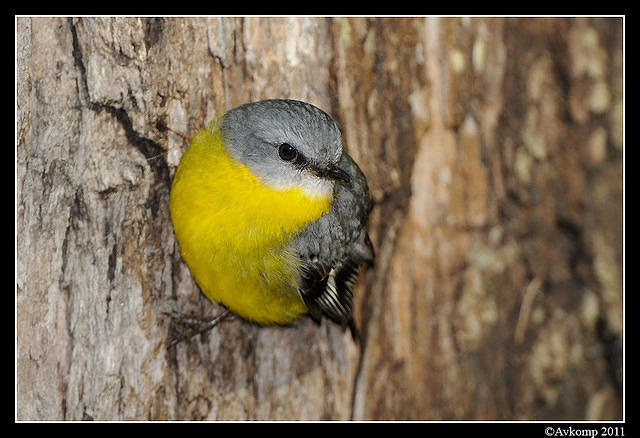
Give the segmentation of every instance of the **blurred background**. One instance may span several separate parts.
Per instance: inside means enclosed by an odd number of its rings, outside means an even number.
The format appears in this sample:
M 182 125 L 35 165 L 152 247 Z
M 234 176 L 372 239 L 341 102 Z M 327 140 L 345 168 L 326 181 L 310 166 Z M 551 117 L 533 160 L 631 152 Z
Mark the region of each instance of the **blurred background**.
M 622 419 L 623 367 L 623 18 L 252 17 L 168 18 L 16 17 L 17 375 L 16 416 L 18 420 L 232 419 L 289 420 L 357 419 L 362 420 L 581 420 Z M 169 312 L 212 317 L 221 309 L 204 298 L 180 258 L 167 208 L 171 179 L 189 138 L 217 115 L 239 104 L 266 98 L 293 98 L 308 101 L 330 113 L 342 129 L 346 147 L 367 176 L 375 203 L 369 226 L 377 257 L 374 268 L 362 273 L 356 291 L 356 319 L 363 336 L 359 346 L 335 325 L 305 320 L 293 326 L 261 328 L 237 319 L 168 349 L 172 323 Z

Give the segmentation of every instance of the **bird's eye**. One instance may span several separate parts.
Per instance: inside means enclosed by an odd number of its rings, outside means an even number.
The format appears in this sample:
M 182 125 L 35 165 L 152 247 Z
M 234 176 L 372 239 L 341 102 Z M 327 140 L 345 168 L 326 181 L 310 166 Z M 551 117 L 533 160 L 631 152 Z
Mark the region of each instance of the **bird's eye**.
M 279 145 L 278 150 L 279 157 L 284 161 L 292 161 L 296 159 L 298 155 L 298 152 L 294 147 L 287 143 L 282 143 L 284 144 Z

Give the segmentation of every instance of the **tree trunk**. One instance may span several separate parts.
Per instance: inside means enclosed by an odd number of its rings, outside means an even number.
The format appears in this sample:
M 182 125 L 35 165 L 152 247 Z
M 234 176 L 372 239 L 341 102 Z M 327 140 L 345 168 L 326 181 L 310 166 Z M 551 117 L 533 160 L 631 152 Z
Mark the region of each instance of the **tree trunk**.
M 622 123 L 622 19 L 314 18 L 17 18 L 17 420 L 232 419 L 620 419 L 622 415 Z M 167 208 L 171 179 L 187 143 L 177 132 L 189 137 L 222 111 L 249 101 L 278 97 L 305 99 L 333 115 L 343 130 L 346 147 L 367 175 L 375 203 L 369 226 L 377 255 L 375 267 L 362 275 L 356 290 L 356 318 L 363 335 L 359 346 L 340 328 L 325 321 L 319 327 L 308 319 L 289 327 L 260 327 L 235 319 L 168 349 L 172 312 L 211 316 L 222 310 L 202 295 L 179 255 Z

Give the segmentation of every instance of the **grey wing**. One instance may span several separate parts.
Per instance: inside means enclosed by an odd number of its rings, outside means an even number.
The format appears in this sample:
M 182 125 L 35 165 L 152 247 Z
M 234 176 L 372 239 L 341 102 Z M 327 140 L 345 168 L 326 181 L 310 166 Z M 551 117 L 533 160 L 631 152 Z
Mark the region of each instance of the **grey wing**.
M 301 273 L 300 293 L 311 316 L 315 321 L 319 321 L 323 315 L 344 327 L 349 327 L 354 338 L 359 337 L 353 319 L 352 308 L 353 290 L 360 268 L 363 264 L 372 264 L 374 257 L 373 247 L 365 228 L 372 204 L 365 177 L 355 162 L 344 152 L 338 165 L 352 177 L 352 185 L 336 184 L 331 210 L 304 230 L 294 241 L 294 246 L 304 263 Z

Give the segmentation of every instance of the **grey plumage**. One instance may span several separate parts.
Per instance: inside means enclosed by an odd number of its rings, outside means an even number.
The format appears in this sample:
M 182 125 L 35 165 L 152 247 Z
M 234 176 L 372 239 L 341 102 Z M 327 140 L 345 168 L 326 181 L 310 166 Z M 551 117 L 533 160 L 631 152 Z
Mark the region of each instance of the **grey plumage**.
M 225 144 L 229 147 L 228 151 L 231 156 L 244 164 L 257 175 L 261 177 L 266 184 L 274 187 L 291 186 L 301 186 L 322 191 L 331 187 L 331 182 L 302 171 L 299 167 L 284 165 L 273 152 L 280 144 L 287 143 L 293 146 L 317 168 L 321 168 L 339 160 L 343 151 L 340 131 L 330 116 L 314 106 L 298 101 L 277 99 L 254 102 L 240 106 L 227 112 L 220 122 Z
M 318 322 L 323 315 L 345 327 L 349 327 L 355 339 L 357 331 L 353 322 L 352 307 L 353 288 L 361 265 L 373 263 L 373 249 L 365 228 L 372 205 L 366 179 L 359 167 L 343 148 L 341 134 L 335 122 L 329 115 L 312 105 L 295 100 L 267 100 L 243 105 L 226 113 L 218 123 L 230 155 L 244 164 L 266 184 L 275 187 L 301 186 L 308 191 L 333 195 L 331 209 L 319 219 L 305 227 L 292 242 L 292 246 L 303 262 L 300 272 L 299 292 L 312 318 Z M 275 151 L 283 144 L 291 145 L 296 151 L 295 159 L 285 163 Z
M 374 256 L 373 248 L 365 228 L 372 205 L 365 177 L 357 165 L 345 151 L 338 165 L 351 176 L 351 186 L 337 184 L 334 189 L 334 198 L 331 210 L 317 221 L 309 225 L 294 241 L 294 247 L 307 266 L 303 274 L 303 284 L 301 294 L 313 319 L 318 320 L 323 314 L 343 326 L 349 326 L 355 339 L 357 332 L 353 324 L 352 307 L 352 294 L 359 267 L 373 262 Z M 337 289 L 340 306 L 328 305 L 324 295 L 331 295 L 330 285 Z

